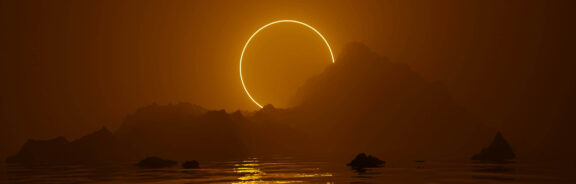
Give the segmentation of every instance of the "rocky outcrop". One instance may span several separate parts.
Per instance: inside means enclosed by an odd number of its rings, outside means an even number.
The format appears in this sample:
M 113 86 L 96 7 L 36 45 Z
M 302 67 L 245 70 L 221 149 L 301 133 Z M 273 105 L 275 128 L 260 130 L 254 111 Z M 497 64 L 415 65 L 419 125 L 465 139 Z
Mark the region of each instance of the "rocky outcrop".
M 499 162 L 508 161 L 512 160 L 516 158 L 516 156 L 508 142 L 504 139 L 503 135 L 499 132 L 498 132 L 495 137 L 491 144 L 486 148 L 483 148 L 480 153 L 476 154 L 472 156 L 472 160 L 486 161 L 495 162 Z
M 351 167 L 354 169 L 372 168 L 376 167 L 380 167 L 384 165 L 385 163 L 385 161 L 383 161 L 377 158 L 370 155 L 366 155 L 365 153 L 360 153 L 349 163 L 346 165 Z
M 193 161 L 187 161 L 182 164 L 182 168 L 187 169 L 199 168 L 199 162 L 195 160 L 191 160 Z

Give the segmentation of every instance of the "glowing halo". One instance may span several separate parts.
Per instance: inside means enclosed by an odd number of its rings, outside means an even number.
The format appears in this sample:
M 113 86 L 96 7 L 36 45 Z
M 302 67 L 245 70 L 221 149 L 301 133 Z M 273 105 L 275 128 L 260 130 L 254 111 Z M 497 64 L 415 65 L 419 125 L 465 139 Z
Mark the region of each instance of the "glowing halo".
M 332 62 L 333 64 L 335 61 L 332 50 L 328 42 L 324 36 L 317 30 L 313 27 L 305 23 L 299 21 L 293 20 L 279 20 L 267 24 L 261 27 L 255 32 L 253 33 L 245 44 L 244 46 L 240 57 L 239 68 L 241 82 L 244 89 L 249 98 L 257 105 L 261 108 L 264 107 L 256 101 L 251 95 L 250 93 L 247 89 L 245 84 L 243 80 L 242 71 L 242 66 L 243 56 L 246 49 L 249 44 L 255 35 L 256 35 L 265 28 L 278 23 L 296 23 L 305 26 L 310 29 L 314 31 L 317 35 L 321 37 L 327 46 L 331 56 Z

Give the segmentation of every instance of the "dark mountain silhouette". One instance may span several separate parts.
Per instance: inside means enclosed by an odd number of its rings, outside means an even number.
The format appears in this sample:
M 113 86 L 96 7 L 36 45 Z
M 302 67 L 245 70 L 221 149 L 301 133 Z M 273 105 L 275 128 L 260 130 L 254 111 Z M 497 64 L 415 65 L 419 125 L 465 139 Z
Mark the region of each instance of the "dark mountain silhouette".
M 168 158 L 211 158 L 215 159 L 240 157 L 245 155 L 244 147 L 240 140 L 239 128 L 238 122 L 234 121 L 231 115 L 222 110 L 218 111 L 208 111 L 195 105 L 184 103 L 162 106 L 155 104 L 141 109 L 127 117 L 123 125 L 116 133 L 121 140 L 126 142 L 130 142 L 140 156 L 147 155 L 155 155 Z
M 262 155 L 279 154 L 298 156 L 311 156 L 347 158 L 361 150 L 388 157 L 426 158 L 445 157 L 457 157 L 466 158 L 474 153 L 485 137 L 489 137 L 491 131 L 476 120 L 466 110 L 455 103 L 441 84 L 426 81 L 406 65 L 393 63 L 374 53 L 361 43 L 352 43 L 347 46 L 335 63 L 318 76 L 310 79 L 298 92 L 294 99 L 298 105 L 289 109 L 279 109 L 269 104 L 255 112 L 238 112 L 228 113 L 223 110 L 211 111 L 189 103 L 162 105 L 155 104 L 139 109 L 134 113 L 127 116 L 123 124 L 116 132 L 112 133 L 105 129 L 70 143 L 66 151 L 80 155 L 74 161 L 103 160 L 112 160 L 129 155 L 130 159 L 139 159 L 149 155 L 175 159 L 195 159 L 199 160 L 244 158 L 248 155 Z M 51 155 L 49 148 L 59 146 L 60 141 L 38 147 L 36 155 Z M 28 154 L 31 145 L 25 145 L 22 150 L 15 158 Z
M 102 128 L 102 129 L 86 136 L 70 142 L 63 137 L 58 137 L 54 139 L 45 141 L 29 140 L 21 149 L 17 155 L 7 158 L 6 162 L 15 163 L 98 163 L 122 160 L 128 158 L 130 146 L 122 143 L 117 140 L 115 135 L 110 132 L 107 128 Z
M 500 162 L 512 160 L 516 158 L 516 156 L 508 142 L 504 138 L 500 132 L 498 132 L 494 138 L 492 142 L 487 148 L 483 148 L 481 152 L 472 156 L 472 159 L 475 160 L 485 161 Z
M 130 142 L 140 156 L 155 155 L 168 158 L 187 159 L 219 159 L 242 158 L 248 155 L 288 153 L 293 152 L 306 144 L 306 136 L 289 124 L 290 120 L 284 119 L 286 111 L 269 106 L 259 111 L 245 115 L 239 111 L 228 113 L 223 110 L 215 111 L 208 111 L 191 104 L 181 103 L 182 104 L 164 106 L 154 105 L 144 108 L 129 116 L 121 128 L 116 133 L 120 139 L 126 142 Z M 189 111 L 182 109 L 195 109 Z
M 70 155 L 68 151 L 70 146 L 70 142 L 66 138 L 62 137 L 58 137 L 50 140 L 29 140 L 25 143 L 17 154 L 13 156 L 7 158 L 6 162 L 11 163 L 28 163 L 51 162 L 61 162 L 67 160 L 69 155 Z
M 108 130 L 108 129 L 104 127 L 101 129 L 91 134 L 87 135 L 72 142 L 70 146 L 70 152 L 73 154 L 72 158 L 74 162 L 83 163 L 98 163 L 115 161 L 124 160 L 130 157 L 132 153 L 132 146 L 128 143 L 119 140 L 117 136 Z
M 299 105 L 292 110 L 305 130 L 329 150 L 340 153 L 345 152 L 350 156 L 359 150 L 363 150 L 380 155 L 393 155 L 403 157 L 419 158 L 445 156 L 456 156 L 465 158 L 464 153 L 472 154 L 475 146 L 480 146 L 482 138 L 487 137 L 494 131 L 484 126 L 462 107 L 454 102 L 442 84 L 427 81 L 404 64 L 393 63 L 371 51 L 368 47 L 361 43 L 350 43 L 341 53 L 335 63 L 330 66 L 320 75 L 311 79 L 298 91 L 295 100 Z

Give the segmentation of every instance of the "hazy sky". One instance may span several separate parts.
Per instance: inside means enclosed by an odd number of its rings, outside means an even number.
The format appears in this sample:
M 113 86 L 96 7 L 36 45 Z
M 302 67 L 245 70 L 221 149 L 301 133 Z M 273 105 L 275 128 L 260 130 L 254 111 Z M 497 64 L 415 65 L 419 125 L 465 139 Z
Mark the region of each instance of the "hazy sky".
M 406 63 L 429 80 L 444 83 L 456 100 L 488 124 L 504 129 L 524 128 L 526 135 L 543 136 L 547 133 L 534 133 L 553 128 L 546 123 L 557 120 L 565 99 L 573 95 L 576 78 L 576 58 L 572 51 L 574 42 L 573 5 L 572 1 L 466 1 L 454 0 L 432 1 L 377 1 L 116 1 L 0 1 L 0 141 L 3 157 L 7 148 L 11 153 L 28 138 L 50 138 L 61 134 L 73 138 L 95 130 L 104 125 L 114 129 L 119 127 L 124 117 L 139 107 L 152 103 L 191 102 L 210 109 L 253 110 L 258 109 L 245 95 L 238 78 L 238 59 L 244 43 L 255 30 L 269 22 L 281 19 L 301 20 L 314 26 L 325 35 L 332 45 L 336 56 L 349 41 L 362 41 L 373 50 L 395 62 Z M 252 49 L 251 71 L 263 71 L 259 73 L 250 72 L 253 87 L 262 98 L 279 103 L 286 103 L 290 92 L 306 78 L 319 72 L 329 61 L 324 45 L 313 33 L 300 27 L 278 26 L 262 35 Z M 287 85 L 273 84 L 276 79 Z M 271 48 L 273 43 L 283 43 Z

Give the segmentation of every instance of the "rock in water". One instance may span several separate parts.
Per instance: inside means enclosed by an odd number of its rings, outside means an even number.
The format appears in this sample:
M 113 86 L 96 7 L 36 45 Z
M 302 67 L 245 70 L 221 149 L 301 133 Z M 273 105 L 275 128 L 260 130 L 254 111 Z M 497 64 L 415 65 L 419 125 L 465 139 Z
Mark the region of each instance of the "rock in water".
M 188 169 L 199 168 L 199 164 L 198 161 L 194 160 L 190 161 L 187 161 L 182 164 L 182 166 L 184 169 Z
M 493 141 L 487 148 L 483 148 L 481 152 L 472 156 L 472 160 L 476 160 L 494 162 L 503 162 L 512 160 L 516 158 L 516 156 L 508 142 L 506 141 L 500 132 L 498 132 L 495 137 Z
M 137 164 L 138 167 L 145 168 L 162 168 L 171 167 L 177 164 L 177 162 L 176 161 L 168 160 L 163 159 L 159 157 L 148 157 L 138 163 Z
M 370 155 L 366 155 L 365 153 L 361 153 L 357 155 L 354 160 L 353 160 L 349 163 L 346 165 L 354 168 L 368 168 L 379 167 L 386 163 L 383 161 L 377 158 Z

